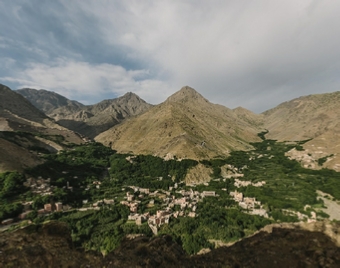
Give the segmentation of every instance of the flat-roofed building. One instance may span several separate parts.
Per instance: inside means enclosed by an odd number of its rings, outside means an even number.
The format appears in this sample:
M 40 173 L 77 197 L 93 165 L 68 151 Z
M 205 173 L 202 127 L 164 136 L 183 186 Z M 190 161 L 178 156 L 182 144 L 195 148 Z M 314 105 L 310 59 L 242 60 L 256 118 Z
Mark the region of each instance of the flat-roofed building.
M 63 210 L 63 206 L 61 202 L 57 202 L 56 204 L 55 202 L 56 210 L 57 211 L 62 211 Z
M 203 195 L 204 197 L 209 196 L 215 196 L 215 191 L 203 191 Z

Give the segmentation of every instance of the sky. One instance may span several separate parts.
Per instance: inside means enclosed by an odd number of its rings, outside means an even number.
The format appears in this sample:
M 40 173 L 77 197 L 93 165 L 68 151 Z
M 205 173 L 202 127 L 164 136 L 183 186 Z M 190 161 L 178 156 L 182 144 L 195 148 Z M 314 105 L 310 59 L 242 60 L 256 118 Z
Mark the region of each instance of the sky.
M 340 1 L 332 0 L 225 0 L 221 1 L 193 0 L 145 0 L 141 1 L 119 0 L 0 0 L 0 83 L 7 85 L 13 90 L 26 87 L 54 91 L 70 99 L 79 101 L 85 104 L 93 104 L 105 99 L 112 99 L 123 95 L 127 92 L 133 92 L 149 103 L 158 104 L 185 85 L 195 89 L 211 102 L 234 108 L 241 106 L 259 114 L 283 102 L 305 95 L 339 91 L 340 75 Z

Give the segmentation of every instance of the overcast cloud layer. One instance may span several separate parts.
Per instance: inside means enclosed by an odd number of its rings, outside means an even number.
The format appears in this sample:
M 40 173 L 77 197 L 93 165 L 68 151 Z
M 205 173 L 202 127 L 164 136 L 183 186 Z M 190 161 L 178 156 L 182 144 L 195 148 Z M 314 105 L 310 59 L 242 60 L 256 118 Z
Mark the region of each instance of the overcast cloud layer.
M 185 85 L 191 86 L 212 102 L 221 104 L 231 108 L 241 106 L 256 112 L 261 112 L 287 100 L 304 95 L 338 91 L 340 82 L 340 1 L 330 0 L 290 0 L 176 1 L 152 1 L 56 0 L 52 1 L 30 0 L 0 1 L 0 82 L 14 89 L 26 87 L 51 90 L 72 99 L 88 104 L 120 96 L 129 91 L 136 93 L 149 103 L 158 104 Z

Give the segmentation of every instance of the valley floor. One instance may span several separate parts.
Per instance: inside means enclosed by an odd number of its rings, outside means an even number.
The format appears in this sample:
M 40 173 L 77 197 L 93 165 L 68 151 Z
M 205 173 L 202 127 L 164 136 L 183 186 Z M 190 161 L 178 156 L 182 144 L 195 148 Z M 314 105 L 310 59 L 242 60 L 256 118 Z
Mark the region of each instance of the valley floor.
M 303 168 L 300 163 L 287 157 L 286 152 L 303 144 L 299 143 L 286 144 L 266 139 L 261 133 L 262 142 L 253 143 L 254 150 L 232 152 L 228 158 L 197 161 L 187 159 L 180 161 L 163 159 L 148 155 L 139 155 L 119 154 L 100 144 L 94 143 L 71 147 L 67 150 L 54 154 L 47 153 L 41 154 L 44 163 L 34 168 L 27 169 L 24 174 L 16 173 L 0 173 L 1 195 L 0 219 L 7 224 L 20 220 L 27 220 L 17 226 L 8 228 L 8 233 L 30 222 L 38 225 L 51 220 L 66 223 L 71 232 L 72 244 L 79 249 L 100 252 L 105 255 L 120 247 L 126 236 L 133 235 L 143 235 L 149 237 L 168 235 L 182 247 L 187 254 L 196 254 L 203 249 L 215 249 L 215 241 L 228 243 L 237 241 L 255 233 L 265 226 L 274 223 L 309 221 L 321 221 L 326 218 L 339 220 L 339 206 L 336 200 L 340 200 L 340 173 L 328 169 L 312 170 Z M 190 176 L 190 184 L 186 182 L 186 173 L 199 164 L 210 170 L 211 178 L 195 183 Z

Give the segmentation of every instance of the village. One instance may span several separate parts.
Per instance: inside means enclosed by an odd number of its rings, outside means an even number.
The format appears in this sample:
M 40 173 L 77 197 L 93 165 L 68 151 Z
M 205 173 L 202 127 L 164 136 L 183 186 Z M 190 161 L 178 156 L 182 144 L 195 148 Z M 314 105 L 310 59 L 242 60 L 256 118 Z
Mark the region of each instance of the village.
M 81 211 L 92 210 L 99 210 L 102 205 L 112 205 L 119 203 L 128 207 L 130 211 L 128 218 L 129 221 L 134 221 L 138 226 L 146 222 L 154 234 L 157 234 L 159 227 L 164 224 L 168 224 L 171 217 L 177 218 L 180 217 L 190 217 L 195 218 L 197 214 L 196 210 L 199 203 L 206 197 L 218 197 L 215 191 L 202 191 L 192 190 L 197 186 L 194 184 L 188 184 L 185 191 L 182 188 L 181 183 L 176 183 L 167 190 L 156 190 L 152 192 L 149 188 L 144 188 L 136 186 L 127 186 L 121 189 L 123 196 L 113 198 L 109 199 L 105 198 L 90 202 L 87 200 L 82 200 L 83 206 L 80 208 L 73 208 L 67 204 L 63 204 L 60 202 L 52 202 L 44 204 L 43 208 L 37 210 L 37 216 L 44 216 L 54 212 L 65 212 L 71 210 L 77 210 Z M 235 191 L 229 193 L 238 204 L 242 208 L 249 214 L 259 215 L 264 217 L 268 217 L 266 210 L 262 207 L 261 203 L 254 198 L 246 197 L 240 192 Z M 32 193 L 43 196 L 49 195 L 53 195 L 53 191 L 56 186 L 50 186 L 50 178 L 44 179 L 40 177 L 37 179 L 28 179 L 25 185 L 31 188 Z M 234 184 L 237 188 L 250 185 L 257 187 L 263 186 L 265 182 L 252 183 L 247 181 L 238 180 L 243 174 L 236 173 L 234 169 L 232 174 L 222 180 L 234 178 Z M 33 213 L 32 205 L 33 201 L 23 203 L 23 212 L 17 216 L 17 220 L 25 220 L 32 211 Z M 101 181 L 94 181 L 83 190 L 88 191 L 90 188 L 101 189 Z M 141 202 L 147 200 L 148 202 L 144 210 L 149 212 L 140 213 L 139 209 Z M 66 185 L 61 188 L 67 191 L 73 191 L 73 187 L 66 181 Z M 4 225 L 13 223 L 16 220 L 12 218 L 0 222 Z M 155 205 L 155 199 L 159 200 L 157 206 L 157 210 L 152 209 Z M 205 181 L 204 186 L 209 186 L 209 183 Z M 224 187 L 222 191 L 228 191 Z M 150 213 L 149 209 L 155 213 Z
M 154 234 L 157 234 L 158 228 L 163 224 L 168 224 L 171 217 L 196 217 L 197 204 L 205 197 L 210 196 L 217 196 L 215 191 L 204 191 L 201 193 L 190 189 L 189 191 L 181 190 L 174 191 L 182 196 L 177 198 L 169 192 L 178 188 L 178 184 L 175 183 L 174 187 L 170 187 L 168 191 L 157 190 L 152 192 L 147 188 L 141 188 L 134 186 L 127 186 L 135 193 L 139 193 L 137 198 L 127 190 L 125 200 L 120 202 L 120 203 L 129 207 L 131 213 L 127 219 L 133 221 L 140 226 L 143 222 L 147 222 Z M 162 206 L 165 207 L 161 210 L 157 210 L 156 215 L 150 215 L 149 212 L 142 214 L 137 213 L 139 204 L 146 195 L 150 197 L 159 197 L 163 202 Z M 149 201 L 148 207 L 154 207 L 154 198 Z
M 105 198 L 97 200 L 82 200 L 82 207 L 72 208 L 70 205 L 59 202 L 50 202 L 43 205 L 43 208 L 36 210 L 37 216 L 45 216 L 55 212 L 65 212 L 71 210 L 85 211 L 90 210 L 100 210 L 101 206 L 108 206 L 116 204 L 121 204 L 129 208 L 130 214 L 127 221 L 133 222 L 137 225 L 141 225 L 146 222 L 154 234 L 156 235 L 161 225 L 168 224 L 171 218 L 186 217 L 194 218 L 198 216 L 197 211 L 200 202 L 206 197 L 219 197 L 214 190 L 204 191 L 197 191 L 194 184 L 185 184 L 184 181 L 180 183 L 175 183 L 166 190 L 159 189 L 152 191 L 148 188 L 144 188 L 132 185 L 123 187 L 120 192 L 110 198 Z M 261 203 L 253 197 L 246 197 L 243 193 L 238 191 L 238 188 L 250 186 L 257 187 L 262 187 L 267 183 L 264 181 L 253 182 L 240 179 L 244 176 L 240 171 L 231 165 L 227 165 L 227 174 L 224 174 L 223 178 L 212 180 L 226 182 L 226 180 L 233 179 L 233 184 L 237 189 L 229 192 L 229 195 L 238 205 L 246 213 L 263 217 L 268 218 L 268 213 Z M 53 191 L 56 186 L 51 186 L 49 177 L 47 180 L 40 177 L 37 179 L 28 179 L 25 185 L 30 188 L 33 194 L 44 196 L 49 195 L 53 195 Z M 23 203 L 23 211 L 17 217 L 17 219 L 6 219 L 1 222 L 4 225 L 10 224 L 18 220 L 25 220 L 32 211 L 33 213 L 32 205 L 33 201 Z M 87 192 L 90 188 L 97 190 L 101 189 L 101 181 L 95 180 L 87 186 L 80 186 Z M 297 216 L 301 220 L 315 220 L 315 215 L 313 214 L 312 219 L 298 212 Z M 62 188 L 66 191 L 73 192 L 73 187 L 67 182 Z M 209 182 L 204 182 L 203 186 L 209 186 Z M 222 191 L 228 192 L 228 189 L 222 187 Z M 286 211 L 287 214 L 291 214 L 291 211 Z M 210 187 L 207 189 L 215 189 Z
M 37 216 L 45 216 L 55 212 L 65 212 L 71 210 L 85 211 L 88 210 L 99 210 L 102 205 L 113 205 L 119 203 L 129 208 L 130 214 L 127 221 L 133 222 L 137 225 L 141 225 L 146 222 L 154 234 L 157 234 L 161 225 L 168 224 L 171 218 L 186 217 L 194 218 L 198 216 L 197 212 L 197 208 L 200 202 L 206 197 L 218 197 L 215 191 L 202 191 L 192 190 L 197 186 L 194 184 L 189 184 L 182 188 L 182 183 L 176 183 L 167 190 L 160 190 L 150 191 L 150 189 L 131 185 L 121 189 L 120 198 L 116 196 L 110 199 L 106 198 L 90 202 L 87 200 L 82 200 L 83 206 L 79 208 L 72 208 L 70 205 L 59 202 L 52 202 L 44 204 L 42 208 L 36 211 Z M 244 194 L 236 189 L 228 193 L 236 203 L 243 209 L 245 213 L 256 215 L 268 218 L 267 212 L 261 203 L 253 197 L 245 197 Z M 53 190 L 56 186 L 50 186 L 50 179 L 44 179 L 40 177 L 37 179 L 28 179 L 25 185 L 31 188 L 32 193 L 43 196 L 53 194 Z M 265 185 L 266 181 L 261 181 L 254 183 L 250 181 L 240 180 L 244 175 L 233 170 L 231 174 L 230 173 L 222 179 L 216 179 L 216 181 L 233 179 L 235 188 L 251 186 L 256 187 L 261 187 Z M 15 218 L 6 219 L 1 222 L 4 225 L 8 225 L 14 222 L 27 219 L 29 214 L 33 212 L 32 205 L 33 201 L 23 202 L 23 211 Z M 310 220 L 306 215 L 297 212 L 298 220 L 314 221 L 316 217 L 314 212 Z M 93 181 L 92 185 L 88 185 L 85 190 L 86 192 L 90 188 L 100 189 L 101 185 L 101 181 Z M 73 187 L 67 182 L 63 188 L 68 191 L 73 191 Z M 139 209 L 143 201 L 144 205 L 147 200 L 147 204 L 143 209 Z M 203 186 L 209 186 L 209 182 L 204 182 Z M 287 214 L 296 213 L 293 211 L 286 211 Z M 225 187 L 221 191 L 228 191 Z M 158 200 L 157 205 L 154 200 Z M 157 210 L 151 209 L 155 207 Z
M 215 191 L 204 191 L 201 193 L 191 189 L 188 191 L 180 190 L 179 184 L 175 183 L 173 187 L 169 187 L 169 191 L 159 190 L 151 192 L 149 188 L 143 188 L 135 186 L 127 186 L 121 190 L 127 192 L 119 203 L 129 207 L 130 213 L 127 220 L 134 221 L 138 226 L 146 221 L 153 233 L 157 234 L 158 229 L 161 225 L 169 223 L 170 217 L 197 217 L 196 211 L 197 205 L 204 197 L 211 196 L 217 196 Z M 83 207 L 79 208 L 73 208 L 69 205 L 58 202 L 45 203 L 43 208 L 37 210 L 37 216 L 44 216 L 54 212 L 64 212 L 75 209 L 80 211 L 93 210 L 99 210 L 102 205 L 113 205 L 118 202 L 114 199 L 104 199 L 89 203 L 88 200 L 82 200 Z M 32 193 L 44 196 L 51 195 L 55 187 L 50 186 L 50 179 L 44 179 L 40 178 L 36 180 L 28 179 L 26 185 L 31 188 Z M 21 221 L 27 219 L 29 214 L 34 211 L 32 208 L 33 201 L 23 202 L 23 211 L 17 217 L 17 219 L 12 218 L 3 220 L 1 223 L 5 226 L 11 224 L 17 220 Z M 137 213 L 139 205 L 142 200 L 148 198 L 149 200 L 147 207 L 152 208 L 155 204 L 155 199 L 162 200 L 162 209 L 158 210 L 153 216 L 148 212 L 141 214 Z M 96 189 L 100 189 L 101 182 L 97 181 L 93 181 L 93 185 Z M 63 188 L 69 191 L 74 191 L 68 182 Z M 176 193 L 177 199 L 173 193 Z
M 175 183 L 174 187 L 169 187 L 169 191 L 157 190 L 152 192 L 147 188 L 142 188 L 134 186 L 126 187 L 132 190 L 126 192 L 126 197 L 120 203 L 129 207 L 131 213 L 127 219 L 134 222 L 139 225 L 146 221 L 154 234 L 157 234 L 158 228 L 164 224 L 168 224 L 171 217 L 191 217 L 193 218 L 197 216 L 196 210 L 199 202 L 203 200 L 206 197 L 218 197 L 215 191 L 194 191 L 195 184 L 189 184 L 190 190 L 180 190 L 178 184 Z M 251 197 L 244 197 L 243 193 L 236 191 L 230 192 L 230 195 L 239 206 L 247 213 L 268 218 L 267 212 L 261 204 L 261 202 Z M 140 204 L 142 199 L 147 196 L 160 198 L 163 202 L 163 209 L 157 211 L 155 215 L 151 215 L 149 212 L 143 213 L 137 213 L 139 204 Z M 230 178 L 234 178 L 234 185 L 238 188 L 250 185 L 257 187 L 261 187 L 267 183 L 264 181 L 253 183 L 249 181 L 242 181 L 237 177 L 242 177 L 244 174 L 234 174 L 234 176 L 230 176 Z M 148 206 L 151 207 L 154 205 L 154 199 L 150 199 Z M 180 194 L 180 197 L 176 197 L 172 194 L 171 190 L 176 190 L 175 193 Z M 205 187 L 209 185 L 209 183 L 204 183 Z M 227 191 L 227 189 L 223 187 L 222 191 Z M 139 193 L 136 197 L 135 193 Z M 227 179 L 223 179 L 224 182 Z

